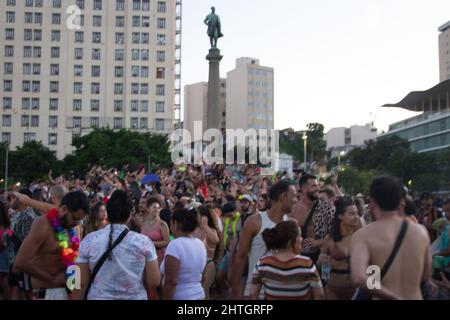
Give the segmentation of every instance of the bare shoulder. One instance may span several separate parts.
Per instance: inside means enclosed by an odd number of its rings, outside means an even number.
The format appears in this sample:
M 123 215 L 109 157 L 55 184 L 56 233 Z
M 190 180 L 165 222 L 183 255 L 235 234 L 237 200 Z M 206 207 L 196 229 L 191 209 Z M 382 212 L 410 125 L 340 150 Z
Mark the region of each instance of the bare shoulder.
M 409 229 L 414 233 L 414 237 L 421 237 L 421 238 L 429 240 L 429 234 L 425 226 L 419 224 L 413 223 L 409 223 Z
M 256 213 L 247 218 L 245 222 L 243 227 L 243 231 L 246 230 L 251 233 L 255 233 L 260 229 L 261 225 L 261 215 L 260 213 Z
M 352 242 L 359 242 L 363 241 L 368 237 L 375 232 L 378 226 L 374 223 L 372 223 L 361 228 L 354 233 L 352 237 Z

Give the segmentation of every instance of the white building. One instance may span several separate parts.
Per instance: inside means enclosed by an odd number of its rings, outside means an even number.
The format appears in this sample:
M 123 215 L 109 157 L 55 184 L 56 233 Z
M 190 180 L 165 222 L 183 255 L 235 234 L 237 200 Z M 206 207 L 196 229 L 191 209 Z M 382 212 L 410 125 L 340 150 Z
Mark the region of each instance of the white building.
M 363 146 L 366 141 L 377 138 L 377 129 L 370 125 L 369 123 L 364 126 L 353 126 L 349 128 L 342 127 L 330 129 L 326 134 L 327 150 L 331 152 L 331 157 L 337 157 L 338 154 L 343 151 L 347 153 L 354 148 L 359 146 Z
M 450 47 L 449 43 L 450 33 L 450 21 L 440 27 L 439 28 L 439 48 L 440 82 L 450 79 Z
M 0 64 L 1 104 L 0 113 L 2 117 L 1 140 L 10 143 L 11 149 L 31 140 L 40 140 L 61 158 L 73 151 L 72 140 L 73 136 L 89 133 L 94 127 L 122 128 L 168 134 L 174 129 L 174 123 L 180 119 L 179 110 L 181 35 L 181 0 L 176 0 L 1 0 L 0 5 L 0 44 L 3 56 Z M 67 9 L 72 5 L 78 6 L 79 12 Z
M 251 58 L 241 58 L 236 60 L 236 68 L 227 73 L 227 84 L 226 103 L 227 107 L 226 116 L 226 126 L 230 129 L 241 129 L 246 130 L 250 128 L 255 129 L 274 129 L 274 72 L 273 68 L 266 67 L 259 65 L 259 60 Z

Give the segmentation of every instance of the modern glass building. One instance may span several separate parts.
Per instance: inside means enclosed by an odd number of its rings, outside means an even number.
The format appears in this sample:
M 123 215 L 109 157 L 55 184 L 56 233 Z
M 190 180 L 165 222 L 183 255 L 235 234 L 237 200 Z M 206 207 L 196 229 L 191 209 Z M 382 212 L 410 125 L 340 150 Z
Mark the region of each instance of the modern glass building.
M 426 91 L 415 91 L 410 93 L 402 100 L 396 104 L 387 104 L 382 107 L 399 107 L 418 112 L 422 111 L 423 114 L 390 125 L 389 131 L 380 137 L 385 137 L 395 135 L 405 139 L 410 143 L 411 150 L 419 153 L 435 151 L 450 148 L 450 80 L 447 80 Z

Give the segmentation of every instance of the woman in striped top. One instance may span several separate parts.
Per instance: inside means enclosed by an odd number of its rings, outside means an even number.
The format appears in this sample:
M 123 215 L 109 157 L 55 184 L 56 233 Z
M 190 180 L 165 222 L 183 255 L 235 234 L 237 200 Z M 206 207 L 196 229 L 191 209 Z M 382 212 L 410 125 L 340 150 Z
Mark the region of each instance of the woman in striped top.
M 301 251 L 302 238 L 300 233 L 300 229 L 294 221 L 288 221 L 278 224 L 274 229 L 266 229 L 262 235 L 268 249 L 271 253 L 261 258 L 255 268 L 253 275 L 251 296 L 253 300 L 257 300 L 261 287 L 263 286 L 265 300 L 324 300 L 324 293 L 320 277 L 316 267 L 310 258 L 299 255 Z

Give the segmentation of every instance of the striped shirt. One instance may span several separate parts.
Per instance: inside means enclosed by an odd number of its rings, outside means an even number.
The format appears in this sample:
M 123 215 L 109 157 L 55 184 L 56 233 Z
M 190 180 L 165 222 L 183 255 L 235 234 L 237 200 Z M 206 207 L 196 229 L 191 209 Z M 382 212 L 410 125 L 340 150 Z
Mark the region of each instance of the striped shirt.
M 311 288 L 322 288 L 321 280 L 317 268 L 310 258 L 304 256 L 298 255 L 287 261 L 282 261 L 278 259 L 272 254 L 260 258 L 253 273 L 253 277 L 252 284 L 258 285 L 262 283 L 263 287 L 265 300 L 306 300 L 311 299 Z

